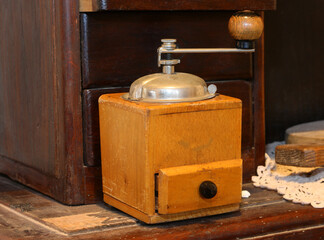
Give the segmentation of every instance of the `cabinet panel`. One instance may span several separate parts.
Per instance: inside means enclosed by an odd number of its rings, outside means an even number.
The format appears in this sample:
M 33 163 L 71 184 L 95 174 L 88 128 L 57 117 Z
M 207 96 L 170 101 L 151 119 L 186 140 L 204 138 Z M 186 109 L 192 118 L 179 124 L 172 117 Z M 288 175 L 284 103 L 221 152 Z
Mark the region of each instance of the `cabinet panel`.
M 83 122 L 84 144 L 84 164 L 87 166 L 101 166 L 100 159 L 101 159 L 100 152 L 100 147 L 99 124 L 99 117 L 98 100 L 101 95 L 109 93 L 127 92 L 130 88 L 104 88 L 100 89 L 83 90 Z
M 186 48 L 193 47 L 232 47 L 236 45 L 227 30 L 228 20 L 233 12 L 149 12 L 113 12 L 81 13 L 81 20 L 83 88 L 128 86 L 131 82 L 144 75 L 161 71 L 157 65 L 157 49 L 162 38 L 176 38 L 180 47 Z M 208 81 L 218 79 L 252 79 L 252 55 L 248 53 L 218 53 L 216 54 L 175 54 L 174 56 L 181 59 L 181 64 L 176 66 L 176 71 L 193 73 Z
M 146 0 L 79 0 L 80 4 L 80 11 L 93 12 L 91 11 L 114 10 L 243 10 L 247 9 L 256 10 L 274 10 L 276 7 L 276 0 L 233 0 L 229 1 L 219 0 L 166 0 L 162 1 Z
M 51 32 L 55 29 L 55 17 L 51 11 L 46 10 L 54 7 L 52 1 L 36 2 L 15 4 L 14 1 L 1 2 L 0 13 L 1 16 L 7 16 L 5 19 L 0 21 L 0 35 L 6 37 L 1 37 L 0 46 L 0 155 L 31 167 L 45 173 L 53 176 L 55 175 L 56 159 L 55 139 L 57 132 L 57 118 L 55 114 L 56 108 L 60 101 L 55 101 L 55 91 L 57 91 L 57 85 L 53 78 L 55 70 L 53 63 L 55 53 L 52 47 L 54 40 L 51 36 Z M 48 15 L 42 22 L 41 19 L 42 14 Z M 18 8 L 21 14 L 15 14 Z
M 81 99 L 80 93 L 81 85 L 79 14 L 77 1 L 54 0 L 50 1 L 20 1 L 1 1 L 0 8 L 0 128 L 0 172 L 18 181 L 44 193 L 66 204 L 83 204 L 88 202 L 88 196 L 84 194 L 85 184 L 82 156 L 83 149 Z

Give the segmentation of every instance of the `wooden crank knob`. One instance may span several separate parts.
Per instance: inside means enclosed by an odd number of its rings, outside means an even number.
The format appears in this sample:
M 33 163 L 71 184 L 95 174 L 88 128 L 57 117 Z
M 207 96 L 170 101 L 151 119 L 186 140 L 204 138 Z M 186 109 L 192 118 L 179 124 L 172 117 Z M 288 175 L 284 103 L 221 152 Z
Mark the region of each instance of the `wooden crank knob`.
M 236 40 L 236 47 L 243 49 L 249 49 L 254 48 L 254 40 L 259 39 L 263 31 L 263 27 L 264 27 L 262 18 L 258 15 L 252 11 L 248 10 L 243 10 L 245 11 L 240 11 L 232 15 L 229 21 L 228 26 L 229 32 L 232 37 Z

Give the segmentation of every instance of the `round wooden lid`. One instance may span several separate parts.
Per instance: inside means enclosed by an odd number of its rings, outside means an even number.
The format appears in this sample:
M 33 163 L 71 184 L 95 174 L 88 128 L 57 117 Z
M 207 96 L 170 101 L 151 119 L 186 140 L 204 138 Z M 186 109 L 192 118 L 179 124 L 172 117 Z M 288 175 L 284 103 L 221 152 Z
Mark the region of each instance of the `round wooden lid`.
M 291 127 L 286 130 L 286 135 L 285 139 L 287 144 L 324 144 L 324 120 L 320 121 L 318 121 L 301 124 Z

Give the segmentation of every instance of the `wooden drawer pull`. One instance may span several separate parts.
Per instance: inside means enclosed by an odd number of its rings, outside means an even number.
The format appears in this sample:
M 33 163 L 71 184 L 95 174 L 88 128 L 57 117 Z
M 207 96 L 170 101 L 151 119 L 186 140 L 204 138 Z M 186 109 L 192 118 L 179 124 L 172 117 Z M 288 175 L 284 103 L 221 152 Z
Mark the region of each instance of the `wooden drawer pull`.
M 213 182 L 209 181 L 205 181 L 201 183 L 199 188 L 199 192 L 202 198 L 210 199 L 216 196 L 217 192 L 217 187 Z

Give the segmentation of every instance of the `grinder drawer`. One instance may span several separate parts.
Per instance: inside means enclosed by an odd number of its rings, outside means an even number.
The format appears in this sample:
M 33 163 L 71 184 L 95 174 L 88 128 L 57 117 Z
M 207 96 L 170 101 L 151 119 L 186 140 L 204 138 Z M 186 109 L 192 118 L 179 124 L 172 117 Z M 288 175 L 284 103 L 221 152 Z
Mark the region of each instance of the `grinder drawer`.
M 242 176 L 242 159 L 235 159 L 201 164 L 167 168 L 159 170 L 158 179 L 158 213 L 162 214 L 166 214 L 183 212 L 237 203 L 241 202 Z

